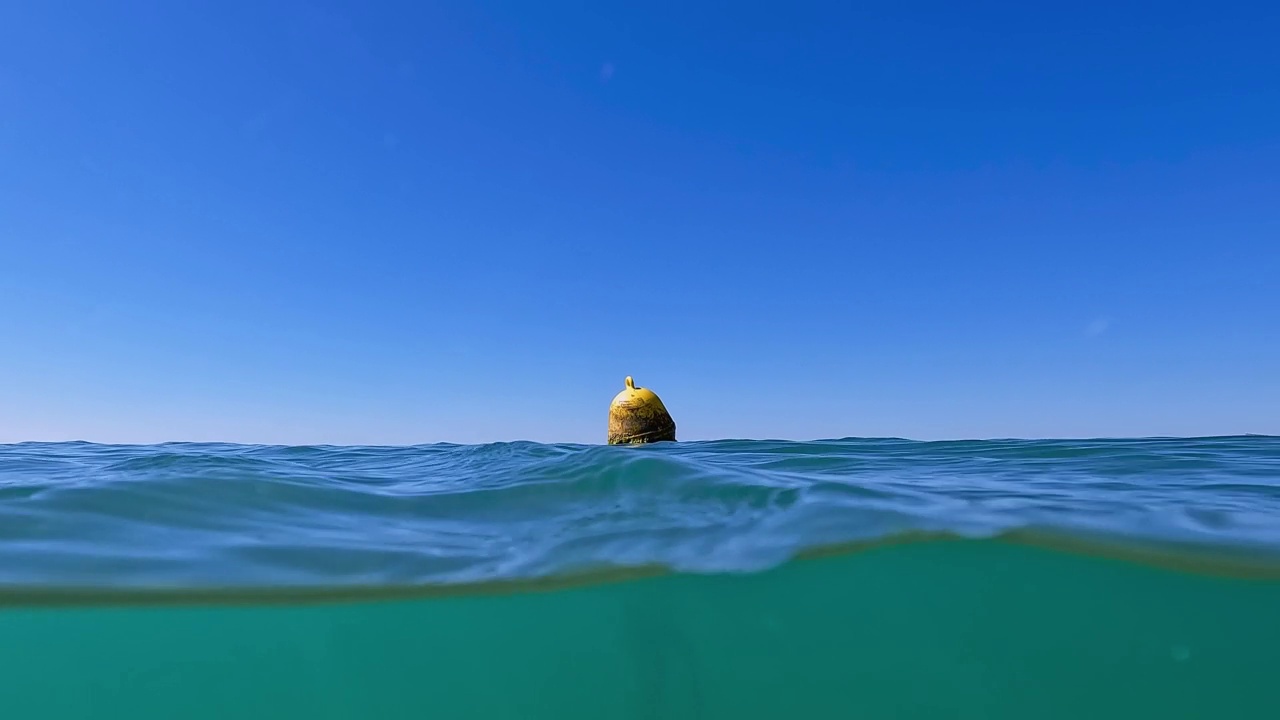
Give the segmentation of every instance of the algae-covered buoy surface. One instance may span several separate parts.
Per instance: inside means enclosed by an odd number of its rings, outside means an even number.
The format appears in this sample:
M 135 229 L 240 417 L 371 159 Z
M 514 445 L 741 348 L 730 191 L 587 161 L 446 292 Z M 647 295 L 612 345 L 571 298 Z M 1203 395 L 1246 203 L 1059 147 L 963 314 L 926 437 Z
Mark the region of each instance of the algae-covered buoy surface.
M 628 444 L 640 444 L 676 440 L 676 424 L 661 400 L 651 389 L 635 386 L 632 376 L 627 376 L 624 381 L 625 388 L 615 396 L 610 406 L 608 432 L 609 445 Z

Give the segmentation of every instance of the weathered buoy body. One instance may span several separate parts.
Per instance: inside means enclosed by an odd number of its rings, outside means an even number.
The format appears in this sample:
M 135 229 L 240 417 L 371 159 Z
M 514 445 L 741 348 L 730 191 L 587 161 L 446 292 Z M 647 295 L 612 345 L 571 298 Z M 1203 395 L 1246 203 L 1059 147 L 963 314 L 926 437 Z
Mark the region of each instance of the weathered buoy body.
M 616 395 L 610 406 L 608 433 L 608 445 L 639 444 L 663 441 L 676 441 L 674 421 L 657 395 L 649 389 L 636 387 L 630 375 L 625 380 L 625 389 Z

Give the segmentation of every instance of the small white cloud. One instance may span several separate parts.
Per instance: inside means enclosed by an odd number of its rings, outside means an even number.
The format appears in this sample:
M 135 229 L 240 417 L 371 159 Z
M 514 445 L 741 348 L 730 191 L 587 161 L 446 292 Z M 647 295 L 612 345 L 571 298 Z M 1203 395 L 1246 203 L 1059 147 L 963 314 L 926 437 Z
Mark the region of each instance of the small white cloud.
M 605 63 L 600 70 L 600 77 L 602 81 L 607 82 L 612 78 L 615 72 L 615 66 L 611 63 Z
M 1110 321 L 1108 318 L 1097 318 L 1088 324 L 1085 329 L 1085 334 L 1092 337 L 1100 335 L 1104 333 L 1109 329 Z

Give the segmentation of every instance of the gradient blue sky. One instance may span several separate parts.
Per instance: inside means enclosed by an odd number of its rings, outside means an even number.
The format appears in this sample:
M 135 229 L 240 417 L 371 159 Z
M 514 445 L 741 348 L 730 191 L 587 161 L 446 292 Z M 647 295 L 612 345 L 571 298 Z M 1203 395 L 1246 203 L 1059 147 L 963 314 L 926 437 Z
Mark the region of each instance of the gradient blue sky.
M 515 440 L 603 442 L 608 403 L 628 373 L 663 396 L 685 438 L 888 436 L 923 438 L 1280 433 L 1280 11 L 1274 3 L 929 3 L 195 2 L 145 2 L 36 2 L 0 4 L 0 441 L 78 439 L 111 442 L 210 440 L 281 443 L 398 443 Z

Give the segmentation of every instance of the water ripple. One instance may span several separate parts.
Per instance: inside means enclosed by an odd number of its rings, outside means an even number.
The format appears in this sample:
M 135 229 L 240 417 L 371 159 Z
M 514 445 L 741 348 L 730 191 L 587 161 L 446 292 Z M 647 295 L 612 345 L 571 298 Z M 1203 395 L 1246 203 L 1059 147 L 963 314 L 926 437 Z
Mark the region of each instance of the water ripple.
M 928 531 L 976 538 L 1030 530 L 1154 546 L 1206 548 L 1280 558 L 1280 438 L 1252 437 L 1191 439 L 915 442 L 902 440 L 850 439 L 814 442 L 716 441 L 627 448 L 523 443 L 402 447 L 287 447 L 181 443 L 148 446 L 31 443 L 0 446 L 0 584 L 11 586 L 187 586 L 447 583 L 537 577 L 595 569 L 656 565 L 683 572 L 744 572 L 770 567 L 813 548 Z

